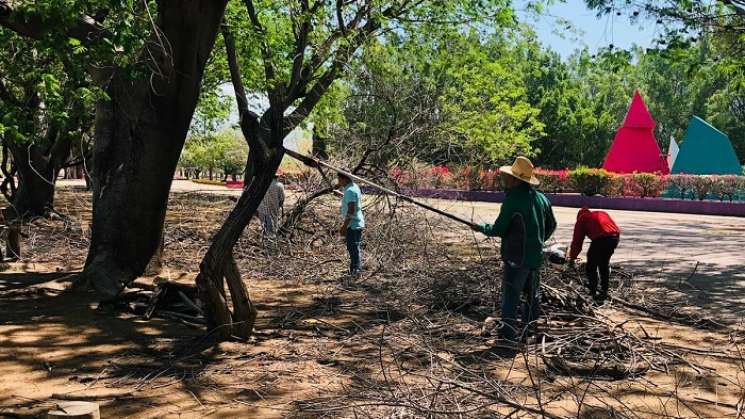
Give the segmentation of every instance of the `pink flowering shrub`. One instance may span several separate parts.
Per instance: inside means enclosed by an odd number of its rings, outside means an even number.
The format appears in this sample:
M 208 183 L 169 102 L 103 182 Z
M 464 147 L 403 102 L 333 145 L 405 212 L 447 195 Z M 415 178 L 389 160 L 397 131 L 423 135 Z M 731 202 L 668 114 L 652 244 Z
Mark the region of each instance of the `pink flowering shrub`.
M 714 178 L 711 176 L 694 176 L 692 184 L 692 190 L 695 195 L 699 200 L 703 200 L 712 192 L 712 188 L 714 184 Z
M 663 175 L 650 173 L 616 174 L 600 169 L 582 167 L 574 170 L 559 170 L 535 169 L 535 174 L 541 182 L 539 189 L 548 193 L 578 193 L 616 197 L 661 197 L 666 190 L 680 199 L 695 198 L 702 200 L 713 195 L 722 200 L 732 200 L 745 196 L 745 177 L 732 175 L 720 176 L 706 176 L 681 174 L 671 175 Z M 394 167 L 390 170 L 390 176 L 400 187 L 412 189 L 440 189 L 498 191 L 504 190 L 498 168 L 480 168 L 469 165 L 450 167 L 443 165 L 434 166 L 414 163 L 410 168 Z
M 419 182 L 416 176 L 416 170 L 409 170 L 396 166 L 390 170 L 390 175 L 394 182 L 400 187 L 412 189 L 417 189 L 419 186 Z
M 498 191 L 502 190 L 500 175 L 498 169 L 488 169 L 484 170 L 481 170 L 479 174 L 481 187 L 481 190 L 488 191 Z
M 559 170 L 537 169 L 535 170 L 535 174 L 540 182 L 539 189 L 546 193 L 564 193 L 569 192 L 572 190 L 569 177 L 569 169 Z
M 429 173 L 431 181 L 432 189 L 450 189 L 450 186 L 452 186 L 453 176 L 447 166 L 442 165 L 438 166 L 434 166 L 430 169 L 430 173 Z
M 455 189 L 464 190 L 477 190 L 481 188 L 479 170 L 473 166 L 465 165 L 455 172 L 453 178 Z
M 661 196 L 668 186 L 668 176 L 649 173 L 634 173 L 634 174 L 622 176 L 623 182 L 623 196 L 642 197 L 640 198 L 651 197 L 657 197 Z
M 721 176 L 711 176 L 711 193 L 715 194 L 723 202 L 726 198 L 731 202 L 738 195 L 744 192 L 745 184 L 743 177 L 734 175 L 725 175 Z

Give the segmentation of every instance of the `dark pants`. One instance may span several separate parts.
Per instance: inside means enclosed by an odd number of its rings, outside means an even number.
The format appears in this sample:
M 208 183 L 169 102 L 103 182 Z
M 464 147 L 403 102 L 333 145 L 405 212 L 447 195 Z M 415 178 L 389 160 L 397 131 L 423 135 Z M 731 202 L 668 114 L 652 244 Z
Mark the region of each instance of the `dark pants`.
M 521 295 L 525 295 L 525 301 L 522 308 L 522 318 L 524 327 L 534 326 L 539 317 L 540 303 L 540 290 L 539 283 L 540 279 L 539 270 L 523 267 L 513 267 L 508 263 L 504 263 L 504 275 L 502 287 L 502 303 L 501 310 L 502 322 L 499 333 L 499 337 L 508 340 L 514 340 L 518 332 L 516 318 L 518 307 L 520 303 Z
M 362 252 L 361 248 L 362 236 L 362 229 L 347 229 L 346 236 L 346 244 L 350 259 L 350 274 L 358 274 L 361 270 L 361 262 Z
M 593 240 L 588 251 L 587 256 L 586 272 L 589 282 L 589 287 L 591 296 L 595 297 L 597 292 L 598 280 L 600 278 L 601 285 L 600 296 L 604 299 L 607 295 L 609 286 L 610 268 L 610 260 L 619 243 L 619 236 L 609 236 Z

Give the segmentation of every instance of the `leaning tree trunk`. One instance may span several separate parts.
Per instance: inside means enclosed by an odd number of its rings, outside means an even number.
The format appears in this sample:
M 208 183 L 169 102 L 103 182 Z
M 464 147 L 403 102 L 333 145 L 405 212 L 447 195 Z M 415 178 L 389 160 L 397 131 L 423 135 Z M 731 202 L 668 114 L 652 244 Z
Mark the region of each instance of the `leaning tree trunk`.
M 284 155 L 284 150 L 281 146 L 268 149 L 266 155 L 258 150 L 250 149 L 249 154 L 245 187 L 235 206 L 215 236 L 200 266 L 200 272 L 196 280 L 201 297 L 205 304 L 205 313 L 210 327 L 218 339 L 226 339 L 232 336 L 247 338 L 251 335 L 256 317 L 256 310 L 250 300 L 246 286 L 239 273 L 232 253 L 234 246 L 254 215 L 269 187 Z M 224 285 L 223 277 L 227 281 L 234 312 L 230 311 Z M 260 141 L 261 143 L 281 144 L 281 141 Z
M 204 69 L 211 52 L 227 0 L 164 0 L 158 3 L 157 33 L 152 36 L 149 45 L 150 50 L 142 55 L 155 57 L 151 64 L 159 68 L 152 77 L 129 79 L 127 70 L 115 69 L 107 84 L 108 101 L 102 101 L 97 105 L 93 161 L 93 219 L 91 243 L 82 278 L 95 288 L 104 300 L 116 297 L 126 285 L 143 272 L 158 246 L 162 233 L 170 187 L 198 98 Z

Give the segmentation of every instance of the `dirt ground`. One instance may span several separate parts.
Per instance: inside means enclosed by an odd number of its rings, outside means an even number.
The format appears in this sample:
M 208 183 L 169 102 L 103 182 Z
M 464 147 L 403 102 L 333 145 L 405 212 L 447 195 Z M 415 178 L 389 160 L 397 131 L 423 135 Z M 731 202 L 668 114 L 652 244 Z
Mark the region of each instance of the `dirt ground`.
M 388 224 L 373 219 L 366 253 L 368 272 L 359 280 L 349 282 L 344 275 L 345 254 L 342 242 L 332 236 L 334 222 L 321 211 L 312 213 L 305 222 L 317 229 L 296 239 L 296 246 L 262 242 L 254 224 L 237 245 L 235 255 L 259 311 L 255 335 L 247 342 L 213 343 L 203 329 L 156 317 L 149 320 L 125 311 L 100 308 L 90 293 L 65 290 L 84 263 L 90 216 L 88 193 L 67 187 L 60 192 L 57 206 L 71 220 L 41 221 L 25 228 L 24 259 L 5 266 L 0 282 L 0 417 L 40 417 L 62 399 L 98 401 L 104 417 L 236 417 L 259 418 L 372 417 L 406 418 L 411 417 L 743 417 L 745 399 L 745 335 L 741 326 L 745 291 L 740 243 L 745 226 L 743 219 L 612 212 L 625 232 L 617 257 L 620 267 L 634 274 L 613 293 L 620 299 L 648 300 L 651 307 L 681 306 L 694 319 L 713 319 L 717 324 L 653 315 L 612 302 L 596 309 L 590 324 L 593 332 L 612 337 L 591 342 L 604 348 L 607 340 L 629 354 L 630 364 L 647 362 L 654 367 L 619 379 L 556 374 L 545 366 L 546 353 L 568 347 L 590 333 L 580 317 L 568 322 L 548 312 L 543 326 L 554 341 L 534 342 L 517 354 L 495 347 L 495 338 L 482 330 L 488 317 L 496 314 L 498 268 L 496 243 L 429 216 Z M 196 194 L 177 187 L 170 204 L 166 230 L 165 266 L 159 277 L 192 284 L 201 254 L 232 203 L 224 196 Z M 499 206 L 435 201 L 439 205 L 475 218 L 492 219 Z M 575 210 L 557 208 L 559 243 L 569 240 Z M 622 346 L 644 340 L 643 348 Z M 150 283 L 155 277 L 144 277 L 137 282 Z

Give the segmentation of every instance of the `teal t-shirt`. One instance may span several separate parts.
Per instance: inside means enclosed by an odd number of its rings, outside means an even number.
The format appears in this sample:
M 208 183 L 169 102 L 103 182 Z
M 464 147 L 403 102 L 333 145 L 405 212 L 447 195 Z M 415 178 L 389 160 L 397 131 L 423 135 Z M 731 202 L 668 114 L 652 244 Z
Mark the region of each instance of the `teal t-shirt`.
M 355 204 L 355 212 L 351 215 L 351 219 L 349 225 L 349 229 L 361 229 L 365 227 L 364 217 L 361 208 L 362 194 L 359 186 L 354 183 L 351 183 L 345 187 L 343 191 L 343 196 L 341 206 L 341 215 L 343 219 L 347 219 L 348 204 L 354 202 Z

